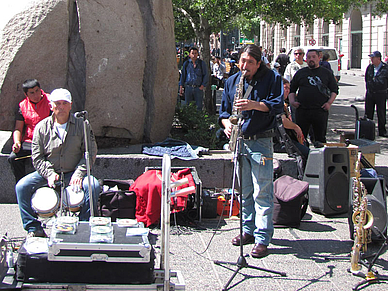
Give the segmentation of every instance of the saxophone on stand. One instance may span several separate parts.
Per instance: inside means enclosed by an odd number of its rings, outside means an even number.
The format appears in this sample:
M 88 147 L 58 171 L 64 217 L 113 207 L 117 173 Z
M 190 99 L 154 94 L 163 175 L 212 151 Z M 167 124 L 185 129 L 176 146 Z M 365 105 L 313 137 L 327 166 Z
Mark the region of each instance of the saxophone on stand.
M 246 71 L 242 71 L 242 74 L 240 78 L 238 86 L 237 86 L 233 104 L 232 113 L 229 119 L 232 124 L 232 129 L 229 143 L 229 147 L 230 151 L 234 152 L 236 148 L 237 140 L 240 134 L 241 127 L 242 123 L 242 116 L 240 110 L 236 109 L 234 105 L 237 99 L 238 100 L 243 99 L 244 83 L 245 75 Z
M 360 153 L 357 160 L 356 165 L 356 178 L 353 179 L 353 211 L 352 220 L 354 224 L 354 243 L 350 254 L 351 266 L 350 271 L 353 273 L 357 273 L 362 269 L 359 263 L 360 259 L 360 254 L 367 252 L 367 243 L 371 242 L 371 228 L 374 220 L 373 215 L 367 208 L 367 191 L 364 184 L 360 180 L 360 165 L 361 153 Z

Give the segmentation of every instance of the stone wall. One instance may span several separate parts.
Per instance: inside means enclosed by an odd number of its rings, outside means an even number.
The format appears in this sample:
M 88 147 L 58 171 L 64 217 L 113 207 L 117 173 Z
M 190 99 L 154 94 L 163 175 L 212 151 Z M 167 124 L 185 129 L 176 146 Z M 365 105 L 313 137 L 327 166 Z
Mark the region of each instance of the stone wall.
M 22 0 L 23 6 L 13 9 L 17 4 L 0 3 L 1 15 L 7 12 L 15 14 L 7 16 L 8 23 L 0 23 L 0 68 L 0 101 L 3 105 L 0 109 L 0 130 L 12 130 L 15 122 L 14 113 L 18 103 L 24 98 L 21 85 L 25 79 L 34 78 L 39 80 L 43 89 L 48 92 L 60 87 L 68 88 L 73 96 L 73 111 L 87 110 L 95 135 L 105 137 L 128 138 L 134 143 L 162 141 L 168 136 L 174 113 L 177 92 L 178 72 L 175 57 L 174 32 L 174 23 L 171 0 L 117 0 L 113 1 L 71 0 Z

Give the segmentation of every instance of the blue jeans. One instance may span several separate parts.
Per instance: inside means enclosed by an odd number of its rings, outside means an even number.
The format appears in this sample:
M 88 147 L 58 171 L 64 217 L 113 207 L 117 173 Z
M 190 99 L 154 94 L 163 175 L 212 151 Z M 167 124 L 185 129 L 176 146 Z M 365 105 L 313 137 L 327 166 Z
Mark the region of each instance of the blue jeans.
M 42 229 L 41 223 L 37 218 L 37 216 L 31 205 L 31 199 L 33 194 L 37 189 L 45 186 L 48 187 L 47 180 L 40 175 L 37 171 L 35 171 L 22 178 L 16 185 L 15 188 L 16 194 L 24 229 L 29 232 L 34 232 Z M 79 218 L 84 221 L 89 219 L 90 215 L 90 208 L 89 195 L 88 180 L 86 176 L 83 180 L 84 202 L 81 207 Z M 98 180 L 91 176 L 91 185 L 93 188 L 94 213 L 97 214 L 97 206 L 100 190 L 100 186 Z M 64 174 L 65 185 L 68 185 L 73 172 Z
M 197 106 L 197 110 L 201 111 L 203 106 L 202 104 L 203 102 L 203 91 L 198 88 L 200 87 L 190 87 L 192 86 L 185 85 L 185 104 L 188 105 L 193 101 L 195 101 Z
M 255 243 L 257 243 L 268 246 L 272 238 L 274 230 L 272 219 L 273 213 L 273 145 L 272 138 L 264 138 L 257 140 L 244 140 L 241 148 L 242 158 L 241 156 L 242 172 L 242 199 L 243 211 L 242 215 L 243 219 L 243 232 L 255 236 Z

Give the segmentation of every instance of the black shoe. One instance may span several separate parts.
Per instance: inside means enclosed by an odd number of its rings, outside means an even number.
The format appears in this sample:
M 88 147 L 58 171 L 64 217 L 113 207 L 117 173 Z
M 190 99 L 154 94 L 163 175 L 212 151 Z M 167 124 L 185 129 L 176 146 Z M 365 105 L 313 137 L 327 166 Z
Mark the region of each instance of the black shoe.
M 388 137 L 388 133 L 382 133 L 384 134 L 379 134 L 379 136 L 384 137 Z

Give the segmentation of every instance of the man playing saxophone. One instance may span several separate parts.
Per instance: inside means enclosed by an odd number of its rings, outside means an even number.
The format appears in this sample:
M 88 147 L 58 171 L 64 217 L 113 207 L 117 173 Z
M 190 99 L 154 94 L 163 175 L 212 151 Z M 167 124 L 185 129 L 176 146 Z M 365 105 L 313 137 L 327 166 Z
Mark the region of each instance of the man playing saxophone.
M 229 118 L 236 109 L 240 115 L 241 121 L 242 144 L 240 148 L 242 173 L 241 181 L 242 185 L 243 221 L 243 237 L 237 236 L 232 240 L 232 244 L 237 246 L 243 244 L 255 243 L 251 253 L 252 257 L 259 258 L 269 255 L 267 247 L 271 240 L 273 233 L 272 215 L 273 211 L 273 147 L 272 138 L 275 134 L 274 130 L 276 115 L 282 113 L 284 101 L 283 96 L 283 86 L 281 76 L 261 64 L 261 50 L 255 45 L 246 45 L 240 51 L 239 65 L 241 72 L 229 77 L 226 82 L 222 97 L 219 120 L 224 129 L 225 134 L 230 138 L 233 126 Z M 235 98 L 237 87 L 244 72 L 244 76 L 242 89 L 237 95 L 243 96 L 247 90 L 252 90 L 246 98 Z

